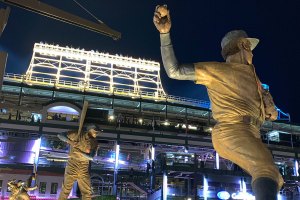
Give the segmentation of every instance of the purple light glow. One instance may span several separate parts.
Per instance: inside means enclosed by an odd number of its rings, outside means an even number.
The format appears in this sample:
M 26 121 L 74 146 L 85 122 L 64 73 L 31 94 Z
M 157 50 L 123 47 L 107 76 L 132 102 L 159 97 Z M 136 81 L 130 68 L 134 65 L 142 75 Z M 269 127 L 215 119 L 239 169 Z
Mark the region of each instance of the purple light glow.
M 106 161 L 111 163 L 115 163 L 115 158 L 109 158 L 105 159 Z M 118 160 L 118 163 L 122 165 L 124 165 L 129 164 L 127 162 L 122 160 Z
M 28 140 L 20 139 L 18 140 L 13 140 L 1 141 L 0 144 L 0 164 L 9 164 L 20 163 L 33 164 L 34 162 L 34 158 L 36 154 L 34 150 L 32 149 L 37 149 L 34 147 L 37 141 L 35 140 Z

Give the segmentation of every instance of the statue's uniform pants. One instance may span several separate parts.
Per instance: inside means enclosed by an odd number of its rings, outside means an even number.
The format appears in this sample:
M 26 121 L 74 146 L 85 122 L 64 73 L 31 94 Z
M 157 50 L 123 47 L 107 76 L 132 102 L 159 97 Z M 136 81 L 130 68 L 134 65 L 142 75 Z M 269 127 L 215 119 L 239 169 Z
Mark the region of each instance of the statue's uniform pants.
M 89 169 L 89 162 L 86 160 L 83 161 L 72 158 L 69 158 L 69 160 L 66 168 L 65 171 L 64 179 L 61 192 L 59 197 L 58 200 L 65 200 L 67 199 L 75 181 L 77 180 L 82 196 L 82 199 L 87 200 L 91 200 L 91 197 L 92 193 L 90 180 Z
M 16 200 L 17 199 L 17 195 L 11 195 L 9 198 L 9 200 Z
M 254 125 L 250 124 L 240 123 L 217 123 L 213 130 L 212 135 L 213 146 L 220 156 L 233 162 L 238 165 L 242 168 L 252 176 L 252 183 L 258 178 L 265 177 L 270 178 L 278 183 L 278 190 L 283 186 L 283 180 L 278 169 L 274 163 L 271 153 L 262 141 L 261 141 L 259 128 Z

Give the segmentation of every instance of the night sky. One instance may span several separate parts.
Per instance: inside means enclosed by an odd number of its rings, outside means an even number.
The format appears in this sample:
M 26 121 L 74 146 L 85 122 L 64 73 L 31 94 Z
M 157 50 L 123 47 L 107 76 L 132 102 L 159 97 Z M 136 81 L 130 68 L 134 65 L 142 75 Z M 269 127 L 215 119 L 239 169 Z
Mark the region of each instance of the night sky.
M 170 10 L 172 22 L 171 34 L 174 47 L 178 60 L 183 63 L 206 61 L 223 61 L 220 52 L 220 42 L 225 33 L 234 29 L 244 29 L 250 37 L 257 37 L 261 41 L 253 52 L 254 56 L 253 62 L 260 80 L 270 86 L 270 91 L 277 106 L 285 112 L 290 113 L 293 123 L 300 123 L 300 68 L 300 30 L 300 0 L 270 1 L 264 1 L 254 0 L 250 1 L 234 0 L 179 0 L 175 1 L 127 0 L 77 0 L 98 18 L 112 28 L 122 33 L 121 40 L 115 41 L 108 37 L 77 27 L 54 20 L 16 7 L 12 7 L 8 23 L 5 30 L 0 39 L 0 50 L 8 52 L 9 55 L 6 72 L 22 74 L 26 72 L 32 53 L 34 43 L 43 41 L 49 44 L 57 44 L 61 46 L 78 47 L 88 50 L 96 50 L 113 54 L 118 54 L 157 61 L 161 63 L 160 51 L 159 34 L 154 26 L 152 21 L 154 9 L 157 4 L 167 4 Z M 169 79 L 162 67 L 161 76 L 163 86 L 166 92 L 173 95 L 198 99 L 208 100 L 205 87 L 197 85 L 190 81 L 179 81 Z M 43 2 L 90 20 L 95 20 L 71 0 L 44 0 Z M 1 2 L 0 7 L 4 9 L 7 5 Z

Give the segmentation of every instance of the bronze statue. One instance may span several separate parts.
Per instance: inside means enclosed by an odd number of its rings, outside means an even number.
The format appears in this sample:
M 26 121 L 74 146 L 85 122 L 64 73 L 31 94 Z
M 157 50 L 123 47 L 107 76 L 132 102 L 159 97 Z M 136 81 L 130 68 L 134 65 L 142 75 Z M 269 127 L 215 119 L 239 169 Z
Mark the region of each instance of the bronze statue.
M 252 51 L 260 41 L 255 38 L 249 38 L 244 30 L 236 30 L 228 32 L 221 41 L 222 53 L 225 62 L 203 62 L 183 64 L 177 62 L 170 37 L 171 20 L 168 8 L 166 6 L 157 6 L 154 15 L 153 21 L 157 29 L 160 33 L 161 49 L 161 53 L 164 67 L 169 77 L 178 80 L 190 80 L 206 86 L 210 100 L 212 113 L 214 118 L 217 122 L 212 132 L 212 140 L 215 150 L 223 157 L 237 164 L 252 176 L 252 187 L 257 200 L 272 200 L 277 199 L 277 193 L 283 184 L 283 180 L 274 162 L 270 152 L 260 138 L 260 128 L 265 120 L 273 120 L 277 119 L 277 112 L 272 97 L 269 92 L 263 89 L 260 81 L 256 74 L 252 61 L 253 56 Z
M 18 183 L 15 179 L 8 182 L 8 188 L 10 189 L 11 193 L 9 200 L 30 200 L 30 198 L 27 192 L 30 191 L 32 191 L 38 188 L 38 186 L 36 185 L 32 187 L 31 186 L 31 181 L 36 179 L 36 174 L 32 174 L 29 178 L 27 182 L 27 185 L 25 182 L 21 181 L 18 181 Z
M 67 142 L 70 146 L 69 159 L 65 171 L 64 179 L 62 189 L 60 193 L 59 200 L 65 200 L 67 199 L 72 188 L 74 182 L 77 181 L 79 186 L 82 197 L 82 199 L 87 200 L 91 200 L 92 194 L 90 179 L 89 168 L 90 160 L 92 160 L 97 151 L 98 146 L 96 138 L 97 134 L 97 128 L 94 124 L 86 125 L 87 131 L 80 134 L 76 131 L 69 131 L 66 135 L 60 134 L 58 136 L 62 141 Z

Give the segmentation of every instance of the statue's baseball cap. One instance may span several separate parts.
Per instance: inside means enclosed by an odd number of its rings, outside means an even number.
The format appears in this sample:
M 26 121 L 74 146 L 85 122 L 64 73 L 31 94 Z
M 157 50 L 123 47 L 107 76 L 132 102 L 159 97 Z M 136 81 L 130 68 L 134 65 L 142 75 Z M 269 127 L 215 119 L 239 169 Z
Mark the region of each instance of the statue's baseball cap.
M 221 45 L 222 51 L 222 55 L 227 55 L 228 53 L 223 51 L 228 51 L 229 48 L 225 48 L 231 43 L 236 41 L 242 38 L 244 38 L 248 40 L 251 44 L 251 50 L 252 50 L 256 47 L 259 42 L 259 39 L 255 38 L 252 38 L 248 37 L 247 33 L 243 30 L 234 30 L 224 34 L 226 35 L 222 38 Z

